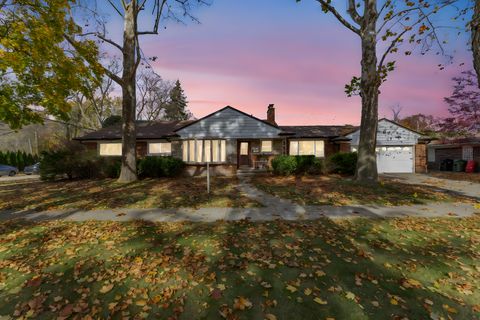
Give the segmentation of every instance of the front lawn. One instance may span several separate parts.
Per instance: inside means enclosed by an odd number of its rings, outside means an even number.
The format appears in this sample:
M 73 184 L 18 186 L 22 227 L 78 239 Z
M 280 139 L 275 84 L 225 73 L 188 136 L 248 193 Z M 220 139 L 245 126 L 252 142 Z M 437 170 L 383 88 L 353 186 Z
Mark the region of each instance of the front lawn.
M 279 221 L 256 223 L 247 221 L 207 223 L 91 222 L 45 222 L 38 224 L 16 221 L 0 224 L 0 318 L 71 319 L 103 319 L 107 318 L 140 319 L 432 319 L 480 319 L 480 216 L 462 219 L 456 218 L 429 219 L 413 218 L 381 220 L 358 219 L 333 221 L 328 219 L 304 222 Z
M 366 186 L 355 183 L 351 178 L 347 178 L 336 175 L 316 176 L 295 176 L 284 177 L 269 175 L 257 176 L 252 180 L 254 185 L 258 188 L 268 193 L 291 200 L 303 205 L 333 205 L 337 206 L 346 205 L 384 205 L 391 206 L 421 204 L 427 203 L 431 201 L 468 202 L 474 201 L 464 196 L 449 194 L 435 190 L 433 187 L 407 184 L 389 179 L 382 179 L 379 185 L 375 186 Z
M 234 177 L 214 177 L 211 181 L 211 196 L 207 194 L 205 177 L 192 177 L 190 178 L 176 178 L 148 179 L 126 184 L 119 184 L 114 179 L 94 180 L 60 181 L 56 182 L 27 181 L 5 182 L 0 184 L 0 210 L 21 210 L 28 209 L 40 211 L 58 209 L 80 209 L 85 210 L 123 208 L 167 208 L 190 207 L 255 207 L 261 205 L 241 194 L 238 188 L 238 179 Z

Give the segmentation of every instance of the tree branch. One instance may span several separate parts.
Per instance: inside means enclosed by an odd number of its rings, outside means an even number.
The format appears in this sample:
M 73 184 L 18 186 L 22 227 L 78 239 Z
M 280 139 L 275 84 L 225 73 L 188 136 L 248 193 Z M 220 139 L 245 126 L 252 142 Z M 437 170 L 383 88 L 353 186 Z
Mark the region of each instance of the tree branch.
M 358 14 L 356 7 L 356 3 L 355 0 L 349 0 L 348 10 L 347 11 L 350 15 L 353 20 L 358 24 L 361 25 L 362 21 L 362 17 Z
M 109 3 L 118 14 L 122 17 L 124 17 L 123 13 L 121 12 L 111 0 L 107 0 Z
M 123 81 L 119 76 L 112 72 L 107 68 L 102 65 L 96 61 L 91 61 L 90 57 L 87 55 L 83 54 L 81 50 L 77 50 L 80 48 L 79 47 L 76 41 L 76 40 L 69 36 L 68 34 L 64 33 L 64 37 L 71 46 L 76 49 L 76 53 L 83 57 L 88 62 L 92 64 L 97 64 L 107 76 L 117 83 L 121 86 L 123 86 Z
M 360 29 L 356 27 L 346 20 L 334 7 L 325 0 L 315 0 L 320 3 L 323 8 L 327 11 L 331 12 L 337 19 L 338 21 L 344 25 L 344 26 L 352 31 L 357 34 L 360 35 Z

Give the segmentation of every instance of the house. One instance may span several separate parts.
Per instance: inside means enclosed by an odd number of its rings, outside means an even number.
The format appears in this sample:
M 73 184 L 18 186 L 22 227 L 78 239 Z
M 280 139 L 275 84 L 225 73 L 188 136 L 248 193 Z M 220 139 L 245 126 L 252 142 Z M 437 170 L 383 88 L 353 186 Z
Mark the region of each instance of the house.
M 427 143 L 430 141 L 420 133 L 399 124 L 393 121 L 384 118 L 379 120 L 377 131 L 377 144 L 376 148 L 377 160 L 377 169 L 379 173 L 422 173 L 427 171 L 427 164 L 426 160 L 427 156 Z M 351 151 L 357 151 L 360 137 L 360 131 L 359 129 L 345 136 L 350 139 Z
M 477 165 L 477 169 L 480 164 L 480 137 L 468 137 L 452 139 L 447 139 L 437 140 L 428 145 L 428 166 L 433 169 L 438 170 L 442 161 L 447 159 L 456 160 L 474 160 Z
M 334 126 L 324 125 L 302 126 L 281 126 L 276 123 L 274 105 L 269 105 L 267 111 L 267 119 L 263 120 L 229 106 L 223 108 L 198 120 L 137 122 L 137 156 L 171 156 L 183 159 L 187 164 L 187 173 L 191 175 L 203 174 L 206 169 L 206 162 L 210 163 L 211 173 L 221 175 L 233 175 L 239 170 L 257 170 L 267 168 L 276 155 L 314 155 L 320 158 L 324 158 L 338 152 L 348 152 L 355 149 L 358 144 L 358 128 L 351 126 Z M 379 125 L 380 149 L 383 172 L 400 171 L 413 172 L 425 165 L 416 165 L 413 159 L 417 157 L 415 152 L 421 135 L 382 118 Z M 77 139 L 91 149 L 97 151 L 100 156 L 121 156 L 121 125 L 115 125 L 85 135 Z M 387 148 L 385 153 L 382 148 Z

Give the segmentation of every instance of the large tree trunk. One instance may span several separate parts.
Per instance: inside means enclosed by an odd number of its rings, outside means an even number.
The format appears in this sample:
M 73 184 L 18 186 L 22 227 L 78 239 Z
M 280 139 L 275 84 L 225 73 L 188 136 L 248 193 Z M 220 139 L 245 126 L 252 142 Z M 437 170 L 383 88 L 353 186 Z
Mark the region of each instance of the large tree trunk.
M 479 89 L 480 87 L 480 0 L 475 0 L 475 6 L 471 24 L 472 32 L 472 42 L 473 62 L 475 70 L 477 75 Z
M 135 79 L 136 74 L 135 70 L 136 66 L 135 62 L 136 60 L 135 54 L 136 48 L 135 44 L 136 40 L 135 34 L 136 32 L 135 1 L 131 1 L 125 10 L 124 25 L 123 59 L 122 92 L 122 116 L 123 120 L 122 131 L 122 162 L 121 171 L 118 182 L 131 182 L 137 180 L 136 157 L 136 130 L 135 126 L 136 106 L 136 90 Z
M 376 159 L 376 138 L 378 119 L 379 76 L 377 70 L 376 41 L 376 23 L 377 17 L 376 0 L 365 0 L 365 6 L 364 21 L 361 27 L 362 52 L 361 69 L 362 67 L 361 82 L 362 113 L 361 120 L 359 145 L 358 152 L 358 157 L 355 180 L 361 183 L 377 183 L 378 177 Z

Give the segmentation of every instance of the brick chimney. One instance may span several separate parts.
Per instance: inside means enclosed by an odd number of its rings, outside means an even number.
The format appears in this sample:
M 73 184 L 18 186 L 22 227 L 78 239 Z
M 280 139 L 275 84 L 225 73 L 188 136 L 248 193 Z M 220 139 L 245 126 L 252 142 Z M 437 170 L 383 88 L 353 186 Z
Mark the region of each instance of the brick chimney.
M 267 111 L 267 122 L 274 125 L 277 125 L 275 121 L 275 111 L 274 104 L 269 104 Z

